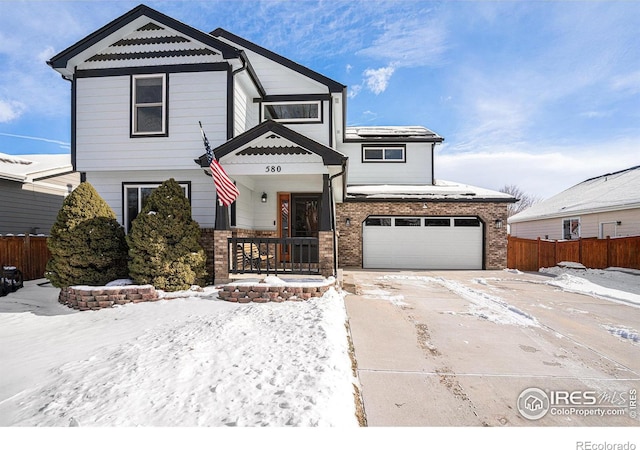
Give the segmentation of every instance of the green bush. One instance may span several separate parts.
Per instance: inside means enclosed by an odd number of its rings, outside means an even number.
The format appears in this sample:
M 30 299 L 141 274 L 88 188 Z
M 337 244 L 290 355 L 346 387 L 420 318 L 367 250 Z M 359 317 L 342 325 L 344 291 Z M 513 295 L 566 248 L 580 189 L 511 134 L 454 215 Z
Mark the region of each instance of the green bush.
M 45 275 L 54 286 L 62 288 L 74 285 L 103 285 L 110 281 L 127 276 L 127 249 L 123 228 L 117 221 L 114 213 L 109 206 L 88 182 L 83 182 L 65 199 L 50 233 L 47 243 L 51 256 L 47 264 Z
M 151 284 L 155 287 L 167 291 L 185 290 L 196 284 L 203 285 L 205 276 L 205 254 L 199 242 L 200 236 L 200 226 L 191 216 L 191 206 L 182 189 L 174 179 L 166 181 L 152 192 L 142 210 L 134 220 L 129 233 L 126 238 L 129 246 L 129 275 L 136 284 Z

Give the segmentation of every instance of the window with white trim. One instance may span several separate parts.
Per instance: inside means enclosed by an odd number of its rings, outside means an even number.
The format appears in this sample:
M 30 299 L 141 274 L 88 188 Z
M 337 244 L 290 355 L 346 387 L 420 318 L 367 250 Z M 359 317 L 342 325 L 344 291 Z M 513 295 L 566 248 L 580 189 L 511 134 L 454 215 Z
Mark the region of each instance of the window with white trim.
M 563 219 L 563 238 L 568 240 L 580 238 L 581 234 L 580 225 L 580 217 L 575 218 Z
M 381 146 L 377 145 L 375 146 L 371 145 L 371 146 L 364 145 L 362 148 L 362 162 L 405 162 L 405 146 Z
M 131 117 L 132 119 L 131 130 L 133 136 L 166 136 L 167 111 L 166 78 L 166 74 L 156 74 L 150 75 L 132 75 L 132 110 Z
M 271 120 L 284 123 L 313 123 L 322 121 L 321 112 L 321 101 L 309 101 L 307 102 L 266 102 L 262 103 L 262 116 L 264 120 Z
M 130 231 L 132 222 L 143 208 L 154 189 L 161 185 L 161 183 L 123 183 L 123 209 L 125 229 L 127 233 Z M 189 199 L 190 197 L 190 187 L 189 183 L 178 183 L 183 190 L 185 197 Z

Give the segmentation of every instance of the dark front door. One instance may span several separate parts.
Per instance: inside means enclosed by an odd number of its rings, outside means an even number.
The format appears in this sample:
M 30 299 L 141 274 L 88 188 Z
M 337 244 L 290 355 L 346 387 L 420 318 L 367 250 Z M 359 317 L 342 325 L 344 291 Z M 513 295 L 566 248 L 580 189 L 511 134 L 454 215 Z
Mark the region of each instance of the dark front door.
M 279 232 L 281 238 L 315 238 L 314 244 L 310 246 L 308 241 L 301 244 L 286 245 L 282 245 L 279 252 L 279 257 L 280 261 L 294 262 L 318 262 L 318 251 L 317 242 L 319 226 L 319 219 L 321 194 L 297 194 L 281 193 L 279 196 L 279 213 L 280 217 Z

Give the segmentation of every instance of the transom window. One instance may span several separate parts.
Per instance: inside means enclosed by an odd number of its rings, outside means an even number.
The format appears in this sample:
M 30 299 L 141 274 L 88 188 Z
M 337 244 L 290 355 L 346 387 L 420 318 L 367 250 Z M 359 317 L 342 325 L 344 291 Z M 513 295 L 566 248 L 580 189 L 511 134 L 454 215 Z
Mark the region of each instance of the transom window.
M 362 158 L 363 162 L 405 162 L 405 146 L 362 146 Z
M 123 197 L 124 203 L 123 208 L 124 214 L 125 232 L 129 232 L 133 221 L 144 207 L 149 197 L 155 188 L 157 188 L 162 183 L 125 183 L 123 186 Z M 190 183 L 186 182 L 178 183 L 183 190 L 185 197 L 190 198 Z
M 309 102 L 268 102 L 262 103 L 262 115 L 265 120 L 269 119 L 279 122 L 289 123 L 302 122 L 321 122 L 321 108 L 320 101 L 313 101 Z
M 136 75 L 132 76 L 132 135 L 139 136 L 151 136 L 166 135 L 166 113 L 167 109 L 166 94 L 166 74 L 157 75 Z

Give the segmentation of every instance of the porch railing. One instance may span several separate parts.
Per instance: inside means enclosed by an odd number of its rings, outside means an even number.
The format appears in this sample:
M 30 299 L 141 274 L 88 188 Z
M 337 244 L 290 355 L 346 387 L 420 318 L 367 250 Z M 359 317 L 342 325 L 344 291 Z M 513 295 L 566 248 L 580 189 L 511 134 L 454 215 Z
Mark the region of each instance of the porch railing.
M 304 237 L 294 237 L 290 238 L 228 238 L 228 268 L 230 274 L 245 274 L 249 273 L 264 274 L 320 274 L 318 238 Z

